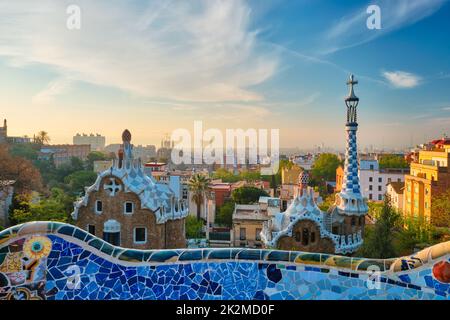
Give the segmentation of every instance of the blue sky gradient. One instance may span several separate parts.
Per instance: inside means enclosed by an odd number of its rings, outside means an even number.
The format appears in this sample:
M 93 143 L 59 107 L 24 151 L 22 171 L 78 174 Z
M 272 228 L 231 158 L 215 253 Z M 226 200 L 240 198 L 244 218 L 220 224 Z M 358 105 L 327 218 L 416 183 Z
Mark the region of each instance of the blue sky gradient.
M 70 142 L 76 132 L 98 132 L 107 136 L 108 143 L 119 142 L 122 129 L 130 128 L 136 144 L 158 144 L 162 136 L 177 128 L 192 129 L 194 120 L 204 120 L 204 127 L 231 128 L 279 128 L 282 147 L 310 147 L 323 143 L 327 146 L 341 148 L 344 144 L 345 106 L 342 99 L 347 93 L 346 81 L 351 71 L 360 80 L 355 93 L 362 99 L 359 108 L 359 139 L 362 146 L 402 148 L 450 133 L 450 6 L 447 0 L 352 1 L 305 0 L 301 1 L 220 1 L 41 1 L 21 1 L 17 3 L 0 0 L 0 117 L 8 117 L 11 134 L 30 135 L 43 129 L 49 132 L 54 143 Z M 67 16 L 66 9 L 69 4 L 77 4 L 81 9 L 81 30 L 69 30 L 65 27 Z M 372 3 L 381 7 L 381 30 L 369 30 L 366 26 L 366 9 Z

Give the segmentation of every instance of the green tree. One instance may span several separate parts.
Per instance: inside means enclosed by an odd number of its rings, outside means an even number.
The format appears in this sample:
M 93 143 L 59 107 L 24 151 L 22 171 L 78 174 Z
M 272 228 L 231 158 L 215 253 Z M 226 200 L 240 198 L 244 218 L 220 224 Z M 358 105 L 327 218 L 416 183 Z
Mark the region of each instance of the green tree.
M 388 154 L 386 155 L 382 155 L 379 160 L 379 166 L 381 169 L 390 168 L 408 168 L 409 166 L 406 160 L 401 156 L 393 154 Z
M 32 161 L 37 159 L 38 155 L 38 151 L 36 147 L 36 145 L 32 144 L 25 143 L 21 143 L 19 144 L 14 144 L 10 146 L 9 153 L 14 157 L 19 157 L 27 159 Z
M 319 183 L 317 184 L 322 184 L 327 181 L 335 181 L 336 175 L 336 170 L 338 166 L 342 164 L 338 157 L 336 155 L 328 153 L 324 153 L 319 155 L 319 157 L 315 161 L 311 172 L 312 174 L 312 179 L 314 179 Z
M 423 219 L 412 218 L 408 218 L 403 220 L 403 227 L 400 231 L 396 233 L 395 240 L 397 251 L 397 255 L 406 255 L 410 254 L 417 248 L 424 248 L 432 244 L 432 229 L 429 223 L 423 221 Z
M 249 186 L 243 186 L 245 187 L 238 188 L 234 190 L 233 189 L 232 195 L 231 195 L 234 202 L 240 204 L 251 204 L 257 202 L 261 196 L 270 196 L 265 191 L 255 187 Z
M 94 162 L 97 161 L 111 160 L 110 156 L 98 151 L 93 151 L 89 153 L 87 157 L 86 164 L 87 170 L 93 170 Z
M 278 164 L 278 170 L 276 174 L 272 175 L 261 176 L 261 179 L 264 181 L 270 182 L 270 187 L 274 189 L 276 191 L 278 187 L 281 183 L 281 173 L 283 169 L 284 168 L 291 169 L 294 164 L 290 161 L 285 159 L 281 159 Z
M 83 192 L 85 186 L 89 186 L 93 184 L 97 178 L 97 174 L 93 171 L 81 170 L 82 171 L 77 171 L 65 177 L 64 181 L 67 187 L 68 191 L 72 194 L 79 194 Z
M 435 226 L 439 227 L 450 228 L 450 188 L 447 191 L 435 196 L 432 201 L 431 209 L 432 215 L 432 219 L 431 223 Z
M 193 216 L 187 216 L 186 219 L 185 223 L 186 229 L 186 238 L 191 239 L 197 239 L 202 237 L 202 232 L 203 222 L 195 217 Z
M 29 206 L 29 210 L 21 209 L 14 209 L 11 215 L 10 214 L 10 219 L 13 223 L 18 224 L 33 221 L 52 221 L 69 222 L 69 214 L 65 211 L 64 204 L 52 198 L 41 200 L 38 204 L 30 203 Z
M 220 225 L 230 227 L 232 226 L 232 216 L 234 211 L 235 205 L 235 203 L 231 201 L 226 201 L 223 205 L 218 208 L 217 211 L 215 222 Z
M 395 232 L 401 228 L 401 223 L 402 223 L 400 214 L 392 207 L 389 197 L 385 196 L 383 207 L 372 231 L 369 227 L 365 230 L 369 232 L 367 232 L 364 239 L 364 242 L 360 249 L 359 253 L 363 256 L 369 258 L 377 258 L 381 259 L 394 257 L 396 256 L 396 252 L 394 244 L 394 240 Z
M 192 199 L 195 203 L 197 208 L 197 219 L 200 220 L 201 210 L 201 206 L 204 202 L 205 200 L 206 192 L 209 188 L 210 183 L 210 179 L 204 175 L 200 174 L 194 174 L 190 179 L 188 183 L 189 190 L 192 192 Z
M 224 182 L 232 183 L 235 182 L 239 181 L 240 179 L 239 175 L 235 175 L 230 171 L 224 168 L 220 168 L 216 170 L 213 175 L 213 179 L 220 179 Z

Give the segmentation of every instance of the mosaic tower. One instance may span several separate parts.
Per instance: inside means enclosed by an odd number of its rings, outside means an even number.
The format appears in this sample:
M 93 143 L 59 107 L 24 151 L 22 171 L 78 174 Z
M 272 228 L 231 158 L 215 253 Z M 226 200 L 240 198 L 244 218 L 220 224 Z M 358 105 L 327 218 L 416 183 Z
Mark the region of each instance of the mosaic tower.
M 336 203 L 335 203 L 341 214 L 354 215 L 352 214 L 361 215 L 367 213 L 368 210 L 366 202 L 361 193 L 358 171 L 357 139 L 356 135 L 358 127 L 357 118 L 357 107 L 359 103 L 359 98 L 355 95 L 354 86 L 359 83 L 357 82 L 352 74 L 347 84 L 349 87 L 349 95 L 345 98 L 345 102 L 347 109 L 346 136 L 346 148 L 343 183 L 341 191 L 336 197 Z

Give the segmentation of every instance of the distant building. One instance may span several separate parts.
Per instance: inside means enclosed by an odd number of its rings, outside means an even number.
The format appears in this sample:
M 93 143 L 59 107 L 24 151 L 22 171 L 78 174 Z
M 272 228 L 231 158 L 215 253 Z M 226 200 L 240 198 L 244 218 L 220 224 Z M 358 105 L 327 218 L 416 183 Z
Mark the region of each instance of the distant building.
M 289 168 L 285 168 L 287 167 L 282 168 L 281 173 L 281 184 L 279 192 L 280 194 L 280 198 L 282 202 L 281 206 L 282 210 L 286 210 L 289 204 L 294 198 L 296 187 L 298 184 L 298 179 L 300 174 L 304 170 L 299 166 L 294 164 Z
M 144 164 L 144 171 L 147 175 L 157 177 L 153 175 L 153 173 L 158 172 L 166 172 L 167 165 L 166 163 L 158 162 L 148 162 Z
M 380 169 L 378 160 L 360 160 L 359 176 L 361 185 L 361 191 L 364 197 L 367 197 L 369 201 L 384 201 L 384 196 L 387 190 L 386 187 L 388 183 L 395 182 L 404 182 L 405 176 L 410 170 L 406 168 L 392 168 Z
M 431 208 L 434 197 L 450 189 L 450 138 L 444 138 L 432 141 L 430 144 L 423 145 L 418 155 L 418 159 L 411 163 L 410 174 L 405 176 L 405 187 L 404 191 L 405 195 L 404 211 L 405 217 L 412 217 L 421 218 L 433 224 L 433 213 Z
M 92 151 L 102 151 L 105 147 L 106 137 L 99 134 L 89 134 L 89 135 L 84 133 L 82 134 L 77 133 L 73 138 L 73 144 L 76 145 L 90 145 Z
M 315 160 L 315 156 L 313 154 L 309 153 L 305 155 L 300 155 L 291 157 L 290 160 L 290 161 L 299 166 L 305 170 L 309 171 L 311 170 Z
M 174 142 L 172 141 L 171 140 L 169 135 L 165 135 L 165 136 L 161 141 L 161 146 L 158 150 L 156 155 L 158 159 L 164 159 L 169 162 L 170 162 L 171 158 L 171 154 L 172 150 L 174 147 Z
M 4 119 L 4 123 L 2 127 L 0 127 L 0 144 L 8 142 L 7 141 L 7 121 L 8 120 Z
M 156 157 L 157 153 L 156 152 L 156 147 L 153 145 L 141 146 L 143 145 L 138 145 L 133 147 L 133 156 L 137 158 L 140 158 L 143 162 L 147 162 Z
M 12 203 L 14 189 L 14 185 L 15 181 L 9 180 L 5 181 L 0 181 L 0 226 L 4 227 L 8 227 L 9 225 L 9 209 Z
M 271 219 L 273 215 L 280 212 L 280 198 L 260 197 L 258 204 L 246 205 L 236 204 L 233 214 L 232 221 L 231 243 L 233 247 L 261 248 L 263 244 L 261 238 L 261 234 L 264 223 Z
M 87 157 L 91 151 L 91 145 L 70 145 L 66 144 L 64 145 L 46 145 L 41 148 L 38 154 L 38 159 L 41 160 L 53 161 L 56 167 L 70 162 L 72 157 L 78 158 L 84 161 L 87 160 Z
M 391 182 L 387 184 L 387 189 L 386 193 L 389 197 L 391 202 L 392 207 L 394 207 L 398 212 L 402 213 L 404 209 L 404 182 Z
M 31 138 L 26 136 L 18 137 L 12 136 L 8 136 L 7 131 L 7 121 L 8 120 L 4 119 L 3 127 L 0 127 L 0 144 L 5 143 L 21 144 L 22 143 L 31 143 L 32 139 Z
M 361 186 L 361 191 L 364 197 L 365 197 L 370 201 L 383 201 L 387 190 L 387 185 L 392 182 L 404 182 L 405 176 L 410 170 L 407 168 L 392 168 L 380 169 L 378 160 L 374 159 L 360 159 L 358 174 Z M 339 166 L 336 171 L 336 184 L 335 191 L 340 192 L 342 187 L 344 175 L 344 171 L 342 166 Z
M 148 145 L 146 146 L 138 145 L 133 147 L 133 156 L 136 158 L 140 158 L 143 163 L 149 162 L 151 159 L 156 157 L 156 149 L 154 145 Z M 119 150 L 121 145 L 119 144 L 110 144 L 104 148 L 104 151 L 108 153 L 112 153 L 117 154 L 118 150 Z

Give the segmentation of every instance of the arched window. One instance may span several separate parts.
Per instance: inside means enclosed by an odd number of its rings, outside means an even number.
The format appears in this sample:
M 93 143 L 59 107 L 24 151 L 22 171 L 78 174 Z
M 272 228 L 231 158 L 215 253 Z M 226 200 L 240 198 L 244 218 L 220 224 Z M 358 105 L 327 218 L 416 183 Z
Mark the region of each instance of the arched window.
M 309 230 L 306 228 L 304 228 L 302 234 L 303 232 L 302 237 L 302 244 L 306 246 L 307 245 L 309 244 Z
M 95 205 L 95 211 L 97 214 L 101 214 L 103 211 L 103 204 L 101 200 L 96 200 Z
M 117 246 L 120 246 L 120 233 L 121 227 L 120 223 L 115 220 L 110 219 L 105 222 L 103 228 L 103 240 Z

